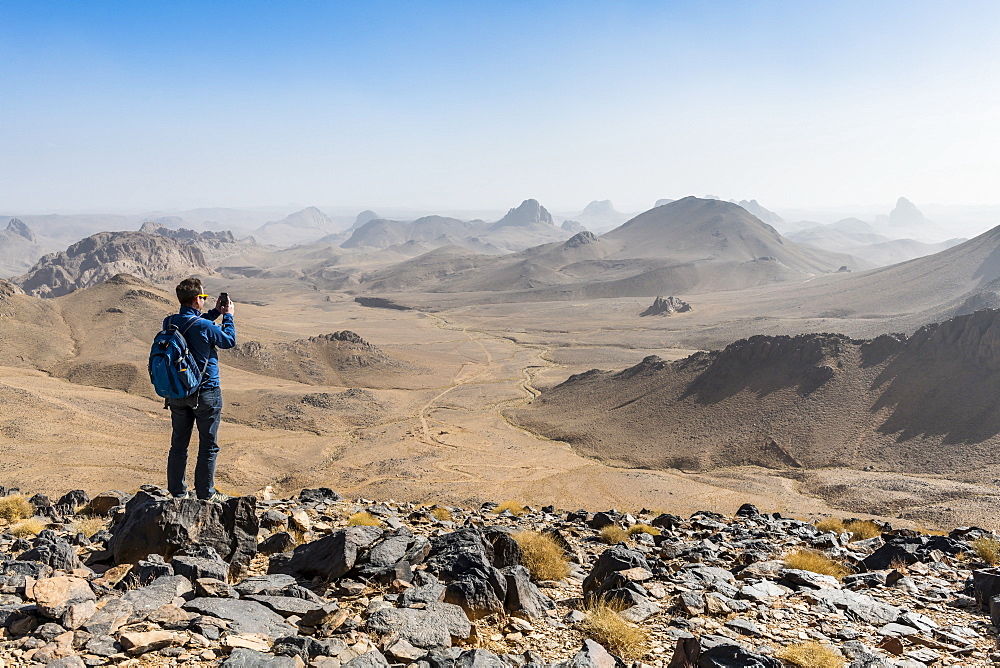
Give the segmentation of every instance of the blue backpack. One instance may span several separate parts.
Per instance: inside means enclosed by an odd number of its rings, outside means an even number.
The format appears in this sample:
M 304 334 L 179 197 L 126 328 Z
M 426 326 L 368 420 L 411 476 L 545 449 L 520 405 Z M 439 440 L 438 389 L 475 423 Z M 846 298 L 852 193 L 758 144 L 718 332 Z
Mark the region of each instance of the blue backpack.
M 184 336 L 188 330 L 199 318 L 193 315 L 182 331 L 172 321 L 173 315 L 164 320 L 162 329 L 154 338 L 150 353 L 148 366 L 150 378 L 157 395 L 169 399 L 178 399 L 187 397 L 195 393 L 199 388 L 208 360 L 200 370 Z

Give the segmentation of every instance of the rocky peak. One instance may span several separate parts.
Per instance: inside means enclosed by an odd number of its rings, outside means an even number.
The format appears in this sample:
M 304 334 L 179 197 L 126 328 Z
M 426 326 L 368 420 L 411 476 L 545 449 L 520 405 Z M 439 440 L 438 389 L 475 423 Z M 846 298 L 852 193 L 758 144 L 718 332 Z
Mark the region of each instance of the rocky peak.
M 600 201 L 593 201 L 588 204 L 583 211 L 584 214 L 602 215 L 609 213 L 616 213 L 612 203 L 610 200 L 604 200 Z
M 11 218 L 7 226 L 6 231 L 20 236 L 33 243 L 36 242 L 36 237 L 34 233 L 24 222 L 17 218 Z
M 351 228 L 351 230 L 358 229 L 370 221 L 379 219 L 380 217 L 377 213 L 371 210 L 366 210 L 361 212 L 357 215 L 354 223 Z
M 580 231 L 564 243 L 563 247 L 567 249 L 574 248 L 592 243 L 596 243 L 598 239 L 595 234 L 589 231 Z
M 202 250 L 196 246 L 163 236 L 141 232 L 102 232 L 83 239 L 65 250 L 43 256 L 28 273 L 14 279 L 28 294 L 44 297 L 60 296 L 81 288 L 101 283 L 118 274 L 132 274 L 143 280 L 154 282 L 171 279 L 180 275 L 210 274 L 211 270 L 207 264 Z
M 690 304 L 674 296 L 670 296 L 664 299 L 662 296 L 657 296 L 654 300 L 653 304 L 640 314 L 641 317 L 653 315 L 672 315 L 675 313 L 681 313 L 693 310 Z
M 24 294 L 24 292 L 16 285 L 6 280 L 0 279 L 0 299 L 3 299 L 11 297 L 15 295 Z
M 564 220 L 561 226 L 561 229 L 574 234 L 584 231 L 585 227 L 580 223 L 574 220 Z
M 922 213 L 914 204 L 904 197 L 900 197 L 897 202 L 895 207 L 889 215 L 889 223 L 902 225 L 925 222 L 927 220 Z
M 521 203 L 518 207 L 510 209 L 506 215 L 494 225 L 495 227 L 516 226 L 528 226 L 538 224 L 554 225 L 553 220 L 550 214 L 537 200 L 531 199 L 527 199 Z

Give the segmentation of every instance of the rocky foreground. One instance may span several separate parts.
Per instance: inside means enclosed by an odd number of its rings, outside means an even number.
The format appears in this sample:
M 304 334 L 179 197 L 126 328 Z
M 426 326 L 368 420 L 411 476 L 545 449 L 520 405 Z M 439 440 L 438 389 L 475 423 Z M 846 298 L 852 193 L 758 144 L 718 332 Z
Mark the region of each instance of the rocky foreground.
M 685 519 L 670 514 L 569 511 L 489 504 L 478 510 L 344 499 L 330 489 L 304 490 L 293 499 L 242 497 L 219 504 L 170 497 L 160 488 L 146 485 L 134 495 L 108 491 L 92 499 L 79 490 L 53 502 L 41 495 L 0 497 L 0 516 L 8 519 L 0 539 L 1 666 L 123 666 L 338 667 L 412 666 L 614 668 L 630 665 L 722 667 L 839 666 L 989 666 L 1000 662 L 995 652 L 1000 605 L 1000 574 L 980 559 L 995 560 L 996 537 L 978 528 L 959 528 L 944 536 L 882 526 L 882 535 L 861 540 L 744 505 L 733 518 L 703 511 Z M 841 564 L 828 576 L 811 564 Z M 557 545 L 554 554 L 538 547 Z

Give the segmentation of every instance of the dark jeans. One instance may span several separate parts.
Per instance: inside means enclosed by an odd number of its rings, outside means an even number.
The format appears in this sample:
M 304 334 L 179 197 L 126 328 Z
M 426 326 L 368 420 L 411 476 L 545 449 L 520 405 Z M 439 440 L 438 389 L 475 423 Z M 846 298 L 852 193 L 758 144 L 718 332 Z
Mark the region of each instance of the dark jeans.
M 187 488 L 185 480 L 188 452 L 193 426 L 197 423 L 199 438 L 199 448 L 195 471 L 195 489 L 198 499 L 207 499 L 215 493 L 214 478 L 217 457 L 219 450 L 217 434 L 221 419 L 222 397 L 220 388 L 200 390 L 196 395 L 182 399 L 170 399 L 167 403 L 171 410 L 172 434 L 167 466 L 167 483 L 169 492 L 176 497 L 184 496 Z

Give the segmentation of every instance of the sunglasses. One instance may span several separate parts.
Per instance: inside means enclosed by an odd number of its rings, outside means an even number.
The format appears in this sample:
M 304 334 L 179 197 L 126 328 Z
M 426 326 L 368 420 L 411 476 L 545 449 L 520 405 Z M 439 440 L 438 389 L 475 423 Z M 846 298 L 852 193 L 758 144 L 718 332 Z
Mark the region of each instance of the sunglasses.
M 200 294 L 196 296 L 199 298 L 206 299 L 208 299 L 210 296 L 206 294 Z

